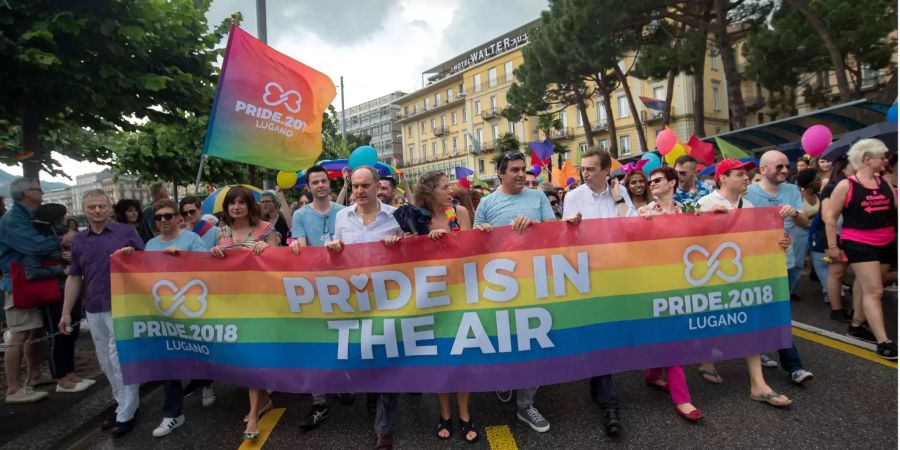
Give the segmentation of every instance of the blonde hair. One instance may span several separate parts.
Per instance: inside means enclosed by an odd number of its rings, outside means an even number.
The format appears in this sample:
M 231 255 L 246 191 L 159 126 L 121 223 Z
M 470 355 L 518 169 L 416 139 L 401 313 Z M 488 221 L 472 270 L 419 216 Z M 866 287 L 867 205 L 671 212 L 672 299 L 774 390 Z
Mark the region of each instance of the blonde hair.
M 429 211 L 433 211 L 434 204 L 433 193 L 442 178 L 447 176 L 443 171 L 430 171 L 421 176 L 417 181 L 414 198 L 415 205 Z
M 847 157 L 851 165 L 858 170 L 863 166 L 864 159 L 886 154 L 888 150 L 886 146 L 881 140 L 869 138 L 870 139 L 863 139 L 858 141 L 851 146 L 847 154 Z

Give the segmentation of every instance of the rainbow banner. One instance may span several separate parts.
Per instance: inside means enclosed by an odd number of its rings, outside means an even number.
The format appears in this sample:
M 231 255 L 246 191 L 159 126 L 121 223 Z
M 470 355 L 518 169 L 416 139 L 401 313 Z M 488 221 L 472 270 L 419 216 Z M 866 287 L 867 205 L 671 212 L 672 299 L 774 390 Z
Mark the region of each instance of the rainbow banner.
M 350 245 L 337 254 L 323 248 L 305 248 L 299 256 L 284 248 L 267 249 L 260 257 L 241 249 L 230 250 L 223 260 L 204 254 L 167 255 L 146 252 L 112 258 L 112 306 L 118 350 L 126 383 L 165 379 L 214 379 L 233 384 L 289 392 L 434 392 L 485 391 L 567 382 L 607 373 L 741 357 L 791 346 L 790 306 L 784 252 L 776 242 L 783 236 L 783 223 L 775 208 L 755 208 L 732 213 L 589 220 L 577 226 L 564 223 L 536 224 L 520 235 L 507 228 L 457 233 L 435 242 L 423 237 L 405 239 L 392 248 L 379 243 Z
M 209 121 L 203 153 L 210 156 L 285 171 L 297 171 L 315 163 L 322 150 L 322 129 L 323 113 L 336 95 L 335 86 L 329 77 L 273 49 L 238 27 L 233 25 L 230 33 L 218 86 Z

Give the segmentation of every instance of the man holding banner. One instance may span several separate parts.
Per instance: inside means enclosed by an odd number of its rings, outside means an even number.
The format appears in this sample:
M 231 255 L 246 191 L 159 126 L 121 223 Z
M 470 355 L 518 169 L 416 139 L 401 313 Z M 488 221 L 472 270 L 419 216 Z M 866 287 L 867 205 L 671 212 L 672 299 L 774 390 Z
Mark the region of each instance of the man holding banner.
M 503 154 L 497 165 L 498 177 L 501 182 L 500 187 L 493 193 L 484 198 L 476 211 L 474 228 L 488 232 L 494 227 L 509 225 L 518 233 L 522 233 L 532 224 L 543 222 L 555 221 L 556 217 L 548 199 L 539 189 L 525 189 L 526 171 L 525 157 L 521 152 L 514 151 Z M 517 417 L 536 431 L 545 432 L 549 430 L 550 424 L 533 404 L 538 387 L 517 389 Z
M 334 239 L 326 245 L 332 251 L 341 252 L 346 244 L 354 244 L 380 241 L 390 247 L 402 239 L 402 230 L 393 215 L 394 207 L 381 203 L 377 196 L 379 188 L 379 175 L 373 167 L 363 166 L 355 169 L 350 177 L 352 192 L 356 199 L 356 204 L 339 211 L 336 217 Z M 391 428 L 396 417 L 396 411 L 399 393 L 385 393 L 378 396 L 374 429 L 376 434 L 375 448 L 388 450 L 392 448 Z

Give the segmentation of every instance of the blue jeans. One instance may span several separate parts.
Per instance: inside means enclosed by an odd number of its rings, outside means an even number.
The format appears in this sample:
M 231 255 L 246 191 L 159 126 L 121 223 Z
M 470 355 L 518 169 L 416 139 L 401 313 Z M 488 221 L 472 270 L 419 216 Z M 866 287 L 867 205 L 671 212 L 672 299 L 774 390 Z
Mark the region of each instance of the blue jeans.
M 798 284 L 802 271 L 796 267 L 788 267 L 787 273 L 790 291 L 793 292 L 795 286 Z
M 828 268 L 829 264 L 821 260 L 827 255 L 824 253 L 813 251 L 810 253 L 811 257 L 813 269 L 819 279 L 822 289 L 823 297 L 827 303 L 829 301 L 827 288 L 828 272 Z
M 782 349 L 778 351 L 782 368 L 789 374 L 791 374 L 796 371 L 804 369 L 799 353 L 795 345 L 793 343 L 790 348 Z

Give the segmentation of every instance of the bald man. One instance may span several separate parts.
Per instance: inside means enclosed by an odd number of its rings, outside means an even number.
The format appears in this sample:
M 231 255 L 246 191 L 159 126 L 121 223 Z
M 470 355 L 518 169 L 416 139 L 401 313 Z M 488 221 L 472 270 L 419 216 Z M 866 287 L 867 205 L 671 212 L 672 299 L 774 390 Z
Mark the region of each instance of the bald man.
M 798 186 L 786 182 L 790 171 L 789 159 L 782 153 L 778 151 L 765 152 L 760 160 L 759 170 L 762 177 L 760 182 L 749 186 L 744 198 L 757 207 L 779 207 L 779 213 L 784 219 L 784 225 L 785 235 L 789 234 L 795 223 L 800 226 L 809 226 L 810 220 L 802 211 L 802 196 Z M 778 351 L 783 368 L 790 374 L 792 381 L 799 385 L 812 378 L 812 374 L 804 370 L 796 346 Z M 794 286 L 802 271 L 795 267 L 793 243 L 786 253 L 789 286 Z

